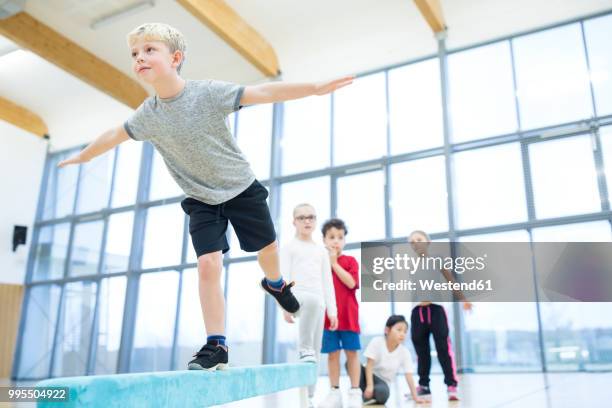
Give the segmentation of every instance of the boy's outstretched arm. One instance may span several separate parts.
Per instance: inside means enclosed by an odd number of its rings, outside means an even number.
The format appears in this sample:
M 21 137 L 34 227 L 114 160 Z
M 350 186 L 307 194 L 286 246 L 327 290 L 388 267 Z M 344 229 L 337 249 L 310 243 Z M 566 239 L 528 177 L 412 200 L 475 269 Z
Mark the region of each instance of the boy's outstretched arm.
M 307 83 L 271 82 L 258 85 L 246 86 L 240 101 L 240 105 L 250 105 L 255 104 L 280 102 L 315 95 L 322 95 L 330 93 L 352 83 L 355 76 L 346 76 L 330 81 Z
M 57 167 L 63 167 L 70 164 L 76 164 L 88 162 L 95 157 L 100 155 L 111 149 L 117 145 L 129 139 L 129 136 L 123 127 L 124 126 L 120 126 L 109 130 L 102 134 L 81 151 L 75 155 L 59 163 Z

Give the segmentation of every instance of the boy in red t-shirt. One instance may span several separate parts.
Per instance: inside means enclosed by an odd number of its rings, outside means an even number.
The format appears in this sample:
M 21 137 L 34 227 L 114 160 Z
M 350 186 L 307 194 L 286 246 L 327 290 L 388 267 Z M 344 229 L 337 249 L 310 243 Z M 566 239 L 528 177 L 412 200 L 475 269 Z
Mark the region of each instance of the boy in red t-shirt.
M 344 349 L 347 359 L 347 370 L 351 383 L 351 388 L 348 393 L 348 407 L 362 407 L 362 393 L 359 387 L 360 375 L 360 365 L 358 351 L 360 350 L 358 304 L 355 293 L 359 286 L 359 265 L 354 257 L 341 254 L 345 244 L 345 237 L 348 231 L 344 222 L 334 217 L 323 224 L 322 231 L 325 245 L 329 251 L 337 308 L 338 327 L 335 331 L 330 330 L 330 321 L 326 316 L 322 344 L 322 353 L 328 353 L 328 367 L 331 386 L 330 393 L 319 407 L 342 407 L 342 399 L 339 387 L 340 369 L 340 350 Z

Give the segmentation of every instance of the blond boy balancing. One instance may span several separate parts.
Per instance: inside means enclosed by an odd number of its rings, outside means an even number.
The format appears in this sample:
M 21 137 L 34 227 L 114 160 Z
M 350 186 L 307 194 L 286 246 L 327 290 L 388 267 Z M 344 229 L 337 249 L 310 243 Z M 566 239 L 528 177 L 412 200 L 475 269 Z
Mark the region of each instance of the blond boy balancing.
M 266 201 L 268 192 L 255 178 L 249 164 L 239 149 L 226 124 L 226 117 L 244 105 L 279 102 L 314 95 L 325 95 L 351 83 L 354 77 L 349 76 L 328 82 L 312 83 L 269 83 L 253 86 L 244 86 L 212 80 L 185 80 L 179 74 L 185 58 L 186 43 L 181 33 L 169 25 L 157 23 L 140 25 L 127 35 L 133 61 L 132 68 L 137 77 L 154 88 L 157 95 L 148 98 L 124 124 L 102 134 L 78 154 L 60 163 L 59 167 L 86 162 L 129 139 L 151 142 L 163 157 L 170 173 L 188 197 L 180 204 L 189 217 L 189 229 L 198 259 L 199 289 L 201 307 L 208 336 L 206 344 L 194 355 L 195 359 L 188 364 L 189 369 L 213 370 L 225 368 L 228 362 L 224 323 L 225 307 L 220 281 L 222 266 L 222 254 L 230 250 L 225 235 L 229 220 L 233 226 L 243 250 L 258 253 L 258 261 L 265 275 L 260 285 L 287 311 L 294 314 L 300 306 L 279 271 L 278 250 L 275 231 Z

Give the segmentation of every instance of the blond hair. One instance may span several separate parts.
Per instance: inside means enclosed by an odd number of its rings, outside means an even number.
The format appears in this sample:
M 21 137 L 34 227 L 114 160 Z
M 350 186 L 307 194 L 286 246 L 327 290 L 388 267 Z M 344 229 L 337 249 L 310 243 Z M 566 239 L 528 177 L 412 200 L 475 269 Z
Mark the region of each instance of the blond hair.
M 142 38 L 146 41 L 159 41 L 164 43 L 168 48 L 171 54 L 179 50 L 184 55 L 177 69 L 179 74 L 185 59 L 186 43 L 183 34 L 175 28 L 167 24 L 161 23 L 146 23 L 137 27 L 127 34 L 127 42 L 131 48 L 138 38 Z
M 309 207 L 316 213 L 315 207 L 308 203 L 301 203 L 294 207 L 293 214 L 294 219 L 298 210 L 305 207 Z
M 409 234 L 408 238 L 410 241 L 410 239 L 413 235 L 418 234 L 422 235 L 426 240 L 427 242 L 431 242 L 431 238 L 429 236 L 425 231 L 419 230 L 414 230 Z

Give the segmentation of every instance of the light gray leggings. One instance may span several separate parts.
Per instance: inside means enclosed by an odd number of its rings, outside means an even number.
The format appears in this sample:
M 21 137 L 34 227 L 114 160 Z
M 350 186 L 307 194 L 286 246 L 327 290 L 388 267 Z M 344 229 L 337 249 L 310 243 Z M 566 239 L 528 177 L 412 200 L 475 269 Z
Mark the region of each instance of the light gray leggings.
M 320 355 L 324 322 L 324 318 L 325 308 L 322 299 L 317 295 L 306 292 L 293 291 L 300 305 L 300 309 L 295 315 L 298 319 L 298 351 L 314 351 L 317 362 L 317 369 L 320 359 Z M 309 387 L 309 398 L 313 396 L 315 392 L 315 384 Z

